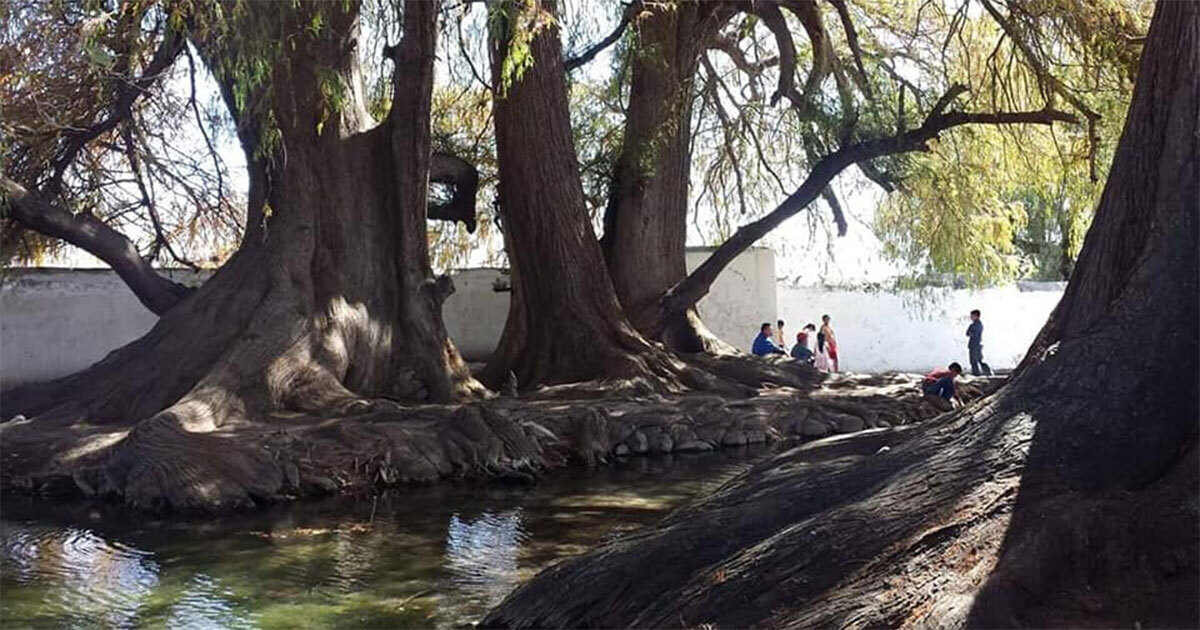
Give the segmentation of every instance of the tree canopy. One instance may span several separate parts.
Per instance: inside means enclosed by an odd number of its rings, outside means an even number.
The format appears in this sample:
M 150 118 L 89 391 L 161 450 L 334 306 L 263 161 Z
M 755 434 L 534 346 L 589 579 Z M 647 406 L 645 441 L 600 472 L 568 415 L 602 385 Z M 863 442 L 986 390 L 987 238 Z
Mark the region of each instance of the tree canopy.
M 730 9 L 700 48 L 695 80 L 683 98 L 695 100 L 690 124 L 689 244 L 717 245 L 734 234 L 738 225 L 764 215 L 802 181 L 815 161 L 848 142 L 918 126 L 924 113 L 953 86 L 967 87 L 955 106 L 965 111 L 1012 111 L 1059 107 L 1080 117 L 1076 126 L 965 127 L 942 135 L 927 153 L 865 160 L 822 193 L 821 207 L 832 209 L 833 224 L 843 230 L 846 200 L 878 234 L 888 254 L 918 273 L 956 273 L 978 284 L 1015 277 L 1065 277 L 1086 228 L 1131 86 L 1148 7 L 1133 0 L 1097 2 L 963 0 L 959 2 L 881 2 L 861 1 L 759 3 Z M 236 152 L 228 150 L 237 132 L 207 65 L 186 36 L 220 26 L 220 14 L 246 10 L 245 2 L 217 3 L 215 14 L 192 10 L 192 3 L 26 0 L 6 4 L 3 48 L 5 173 L 12 180 L 45 192 L 73 216 L 89 215 L 130 238 L 139 256 L 161 265 L 217 265 L 233 251 L 244 227 L 246 184 Z M 687 2 L 605 4 L 567 0 L 558 12 L 522 25 L 533 33 L 547 19 L 562 28 L 578 167 L 590 215 L 599 234 L 621 146 L 629 93 L 632 60 L 660 46 L 638 36 L 650 15 Z M 442 7 L 432 122 L 436 147 L 470 162 L 479 173 L 477 230 L 456 224 L 430 223 L 431 254 L 438 269 L 505 260 L 494 213 L 496 161 L 490 123 L 495 90 L 486 75 L 488 18 L 476 2 Z M 390 106 L 382 46 L 396 39 L 404 13 L 396 3 L 374 0 L 363 4 L 359 61 L 373 116 L 383 116 Z M 3 241 L 6 261 L 35 262 L 57 252 L 65 235 L 9 215 Z M 234 106 L 247 96 L 239 87 L 265 80 L 273 47 L 264 45 L 224 69 L 233 74 Z M 863 207 L 879 197 L 863 189 L 868 181 L 888 192 L 878 208 Z M 330 107 L 338 107 L 339 86 L 328 83 Z M 811 216 L 805 234 L 832 224 Z M 325 28 L 320 11 L 306 29 Z

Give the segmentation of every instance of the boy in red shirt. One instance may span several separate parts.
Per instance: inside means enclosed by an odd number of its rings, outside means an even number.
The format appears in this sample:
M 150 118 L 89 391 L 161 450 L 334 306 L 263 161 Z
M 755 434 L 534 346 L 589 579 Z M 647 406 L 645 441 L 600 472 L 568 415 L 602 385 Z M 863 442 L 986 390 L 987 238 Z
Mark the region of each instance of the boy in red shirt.
M 954 408 L 955 386 L 955 378 L 962 374 L 962 366 L 956 362 L 952 362 L 946 370 L 934 370 L 924 376 L 921 386 L 925 400 L 942 411 L 949 411 Z

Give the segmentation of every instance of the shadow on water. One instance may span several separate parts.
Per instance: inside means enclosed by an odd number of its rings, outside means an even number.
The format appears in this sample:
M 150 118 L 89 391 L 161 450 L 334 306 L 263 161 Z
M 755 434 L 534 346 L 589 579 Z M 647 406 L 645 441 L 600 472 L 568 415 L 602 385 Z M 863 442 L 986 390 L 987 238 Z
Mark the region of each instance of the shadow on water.
M 561 470 L 532 486 L 453 484 L 400 490 L 375 497 L 339 497 L 319 502 L 277 506 L 265 511 L 196 522 L 151 519 L 108 514 L 103 506 L 51 506 L 6 499 L 0 526 L 0 619 L 6 627 L 116 627 L 165 626 L 175 628 L 413 627 L 457 627 L 469 625 L 522 582 L 555 561 L 655 521 L 685 501 L 720 484 L 769 452 L 761 446 L 703 455 L 625 459 L 604 468 Z

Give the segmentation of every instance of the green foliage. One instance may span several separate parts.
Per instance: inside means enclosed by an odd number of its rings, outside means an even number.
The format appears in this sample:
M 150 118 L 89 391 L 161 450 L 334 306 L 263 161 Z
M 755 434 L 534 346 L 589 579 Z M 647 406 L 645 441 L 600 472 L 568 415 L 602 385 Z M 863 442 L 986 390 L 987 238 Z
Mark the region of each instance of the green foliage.
M 325 124 L 330 116 L 343 110 L 347 101 L 349 90 L 345 84 L 340 73 L 334 72 L 327 68 L 319 67 L 316 69 L 321 102 L 321 113 L 315 130 L 319 136 L 322 132 Z
M 503 47 L 500 77 L 499 93 L 502 98 L 514 82 L 520 80 L 524 73 L 533 63 L 532 43 L 535 37 L 542 29 L 554 27 L 556 23 L 554 15 L 543 7 L 538 0 L 506 0 L 493 5 L 489 12 L 489 26 L 492 38 L 498 45 Z
M 885 254 L 917 267 L 928 265 L 927 272 L 950 272 L 964 277 L 975 285 L 1016 277 L 1020 265 L 1013 238 L 1026 226 L 1027 218 L 1023 205 L 1008 200 L 1006 192 L 1027 184 L 1023 173 L 1015 170 L 982 147 L 997 141 L 995 129 L 965 129 L 945 137 L 931 157 L 914 161 L 906 175 L 904 192 L 891 196 L 877 212 L 875 228 L 884 244 Z
M 930 152 L 881 161 L 901 180 L 900 189 L 879 208 L 874 228 L 888 255 L 928 274 L 954 274 L 977 286 L 1019 278 L 1066 279 L 1098 199 L 1124 118 L 1132 83 L 1130 70 L 1137 55 L 1119 33 L 1138 28 L 1137 14 L 1115 2 L 1096 4 L 1067 1 L 1012 4 L 1014 20 L 1036 11 L 1042 17 L 1041 38 L 1056 45 L 1057 54 L 1042 61 L 1071 93 L 1099 117 L 1094 146 L 1085 126 L 1006 126 L 961 128 L 943 136 Z M 1068 106 L 1060 99 L 1045 99 L 1046 85 L 994 22 L 982 16 L 959 25 L 944 65 L 952 81 L 973 87 L 961 109 L 1033 110 L 1045 105 Z
M 1032 111 L 1050 107 L 1099 118 L 1092 143 L 1086 125 L 976 127 L 946 133 L 927 153 L 887 156 L 866 166 L 897 188 L 877 210 L 873 225 L 889 256 L 926 274 L 959 274 L 970 283 L 983 284 L 1019 277 L 1058 277 L 1067 270 L 1089 222 L 1123 120 L 1139 49 L 1136 38 L 1145 32 L 1147 7 L 1136 0 L 954 0 L 946 2 L 851 0 L 847 4 L 862 55 L 852 52 L 848 32 L 834 9 L 819 2 L 830 44 L 830 72 L 802 106 L 790 106 L 786 97 L 776 104 L 780 42 L 757 16 L 736 16 L 720 33 L 728 45 L 706 52 L 698 80 L 693 142 L 693 234 L 709 244 L 724 241 L 740 225 L 769 211 L 805 178 L 812 163 L 847 143 L 874 139 L 919 126 L 938 99 L 954 84 L 969 88 L 949 108 L 971 112 Z M 796 85 L 803 85 L 815 58 L 806 30 L 784 10 L 797 54 Z M 842 180 L 853 184 L 866 180 L 849 170 Z M 986 11 L 985 1 L 1007 24 Z M 848 208 L 869 216 L 872 208 Z

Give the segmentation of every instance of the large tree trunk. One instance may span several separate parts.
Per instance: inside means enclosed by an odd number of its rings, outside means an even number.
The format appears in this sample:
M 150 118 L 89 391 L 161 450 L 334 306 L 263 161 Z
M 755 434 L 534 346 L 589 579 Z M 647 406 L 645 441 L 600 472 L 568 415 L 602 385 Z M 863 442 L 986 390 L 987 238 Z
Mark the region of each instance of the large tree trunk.
M 72 475 L 88 490 L 122 496 L 134 503 L 191 506 L 240 502 L 255 496 L 277 496 L 283 473 L 261 450 L 207 435 L 281 414 L 339 415 L 373 408 L 380 399 L 449 401 L 482 393 L 446 336 L 439 311 L 449 286 L 433 277 L 427 258 L 425 219 L 429 162 L 429 114 L 437 4 L 413 0 L 406 4 L 403 40 L 393 53 L 397 69 L 392 113 L 377 126 L 366 112 L 356 69 L 357 3 L 279 3 L 236 14 L 226 39 L 215 26 L 197 45 L 221 82 L 251 164 L 247 232 L 237 253 L 210 280 L 162 318 L 148 334 L 80 373 L 54 382 L 20 388 L 3 394 L 3 417 L 24 414 L 32 423 L 5 428 L 8 445 L 44 439 L 52 452 L 63 447 L 67 428 L 108 425 L 117 442 L 84 450 L 89 456 L 52 457 L 47 466 Z M 247 80 L 244 68 L 265 58 L 273 64 L 268 78 Z M 276 50 L 259 39 L 265 32 L 271 41 L 282 32 L 292 45 Z M 310 26 L 319 12 L 323 26 L 314 32 Z
M 518 627 L 664 627 L 1023 626 L 1046 627 L 1094 626 L 1195 627 L 1200 623 L 1200 457 L 1198 434 L 1200 207 L 1200 4 L 1162 1 L 1156 8 L 1126 125 L 1102 200 L 1065 296 L 1012 383 L 980 403 L 914 427 L 812 445 L 784 453 L 647 531 L 557 566 L 519 590 L 484 620 L 484 625 Z
M 703 326 L 693 308 L 667 322 L 657 316 L 656 302 L 666 291 L 686 277 L 686 245 L 691 148 L 691 125 L 694 100 L 694 78 L 704 47 L 729 14 L 729 6 L 717 3 L 683 2 L 677 6 L 651 5 L 635 7 L 634 40 L 630 93 L 622 149 L 616 165 L 601 243 L 617 295 L 629 319 L 644 336 L 664 342 L 672 350 L 699 352 L 719 343 Z
M 507 2 L 491 7 L 497 30 L 493 44 L 493 82 L 503 90 L 494 103 L 501 218 L 512 275 L 512 297 L 506 326 L 499 345 L 485 370 L 484 381 L 497 386 L 505 382 L 511 370 L 521 386 L 646 377 L 654 387 L 678 388 L 680 366 L 636 332 L 623 313 L 587 215 L 570 125 L 561 46 L 552 1 Z M 518 75 L 505 69 L 524 54 L 530 63 Z

